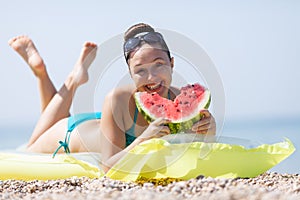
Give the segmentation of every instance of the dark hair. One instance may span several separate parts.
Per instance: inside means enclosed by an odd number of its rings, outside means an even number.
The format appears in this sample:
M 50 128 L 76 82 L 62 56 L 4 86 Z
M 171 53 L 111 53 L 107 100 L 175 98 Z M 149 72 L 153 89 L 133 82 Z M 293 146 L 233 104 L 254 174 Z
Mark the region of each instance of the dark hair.
M 136 24 L 127 29 L 127 30 L 124 34 L 124 42 L 125 42 L 130 38 L 132 38 L 136 35 L 143 32 L 155 32 L 154 27 L 153 29 L 150 25 L 143 23 L 140 23 Z
M 124 34 L 124 44 L 131 38 L 135 37 L 137 34 L 145 32 L 155 32 L 155 29 L 149 25 L 144 23 L 138 23 L 134 25 L 133 25 L 127 29 L 127 30 Z M 163 50 L 167 53 L 169 58 L 171 59 L 171 56 L 168 48 L 166 44 L 163 45 Z M 126 59 L 126 62 L 128 62 L 128 57 L 124 59 Z

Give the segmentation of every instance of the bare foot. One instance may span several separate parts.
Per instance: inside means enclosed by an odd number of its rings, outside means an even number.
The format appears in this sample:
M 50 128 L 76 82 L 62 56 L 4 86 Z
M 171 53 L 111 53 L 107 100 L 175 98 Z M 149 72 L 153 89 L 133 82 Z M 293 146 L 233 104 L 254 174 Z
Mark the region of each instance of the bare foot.
M 88 76 L 88 69 L 91 64 L 94 60 L 96 56 L 97 50 L 97 46 L 95 43 L 89 42 L 85 42 L 81 51 L 81 53 L 75 66 L 71 74 L 76 85 L 78 86 L 87 82 L 89 77 Z
M 31 68 L 33 72 L 36 76 L 39 76 L 46 72 L 46 69 L 43 61 L 36 48 L 34 44 L 30 38 L 26 36 L 18 36 L 9 40 L 8 43 L 18 54 L 22 56 L 22 57 Z

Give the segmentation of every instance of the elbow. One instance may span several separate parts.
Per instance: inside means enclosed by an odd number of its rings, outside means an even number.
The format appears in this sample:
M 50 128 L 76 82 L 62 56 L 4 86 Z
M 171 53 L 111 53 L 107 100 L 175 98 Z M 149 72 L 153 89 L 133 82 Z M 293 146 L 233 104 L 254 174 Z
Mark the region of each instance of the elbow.
M 101 164 L 101 168 L 104 172 L 105 173 L 106 173 L 112 168 L 113 164 L 112 160 L 110 159 L 112 158 L 107 158 L 103 157 L 102 160 Z
M 110 169 L 111 167 L 106 165 L 102 165 L 102 171 L 103 169 L 104 173 L 107 173 Z

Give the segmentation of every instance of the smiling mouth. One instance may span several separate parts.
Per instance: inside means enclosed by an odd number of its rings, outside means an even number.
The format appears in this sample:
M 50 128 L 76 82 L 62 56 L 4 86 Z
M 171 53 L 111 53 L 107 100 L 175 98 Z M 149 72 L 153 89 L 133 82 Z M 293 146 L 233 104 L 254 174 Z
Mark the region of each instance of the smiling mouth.
M 145 85 L 145 88 L 148 90 L 146 91 L 153 92 L 157 92 L 161 89 L 162 85 L 162 82 L 154 84 Z

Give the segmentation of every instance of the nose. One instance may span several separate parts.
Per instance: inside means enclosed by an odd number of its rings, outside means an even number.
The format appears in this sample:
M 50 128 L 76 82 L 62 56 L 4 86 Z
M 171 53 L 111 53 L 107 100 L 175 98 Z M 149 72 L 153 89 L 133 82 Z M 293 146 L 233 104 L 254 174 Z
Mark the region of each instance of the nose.
M 148 74 L 148 80 L 151 81 L 157 78 L 157 73 L 154 67 L 150 66 L 152 67 L 149 67 Z

